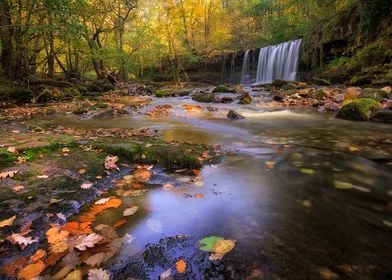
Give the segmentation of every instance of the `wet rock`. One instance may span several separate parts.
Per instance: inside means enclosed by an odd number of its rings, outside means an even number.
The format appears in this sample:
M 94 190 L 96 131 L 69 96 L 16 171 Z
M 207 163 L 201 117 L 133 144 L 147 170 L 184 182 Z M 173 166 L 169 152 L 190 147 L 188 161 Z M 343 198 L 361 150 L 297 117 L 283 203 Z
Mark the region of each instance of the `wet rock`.
M 288 83 L 288 84 L 282 87 L 282 89 L 287 90 L 296 90 L 298 88 L 296 84 L 294 83 Z
M 381 89 L 365 88 L 365 90 L 364 88 L 359 96 L 359 98 L 370 98 L 375 100 L 380 101 L 385 98 L 388 98 L 390 94 L 387 92 Z
M 278 92 L 274 92 L 276 93 L 272 93 L 272 97 L 273 101 L 279 102 L 283 102 L 283 101 L 285 97 L 282 93 Z
M 235 100 L 231 97 L 222 97 L 220 101 L 222 103 L 231 103 Z
M 214 102 L 216 101 L 216 97 L 214 93 L 202 92 L 198 93 L 196 93 L 192 95 L 192 100 L 199 102 L 208 103 Z
M 227 116 L 229 119 L 233 120 L 237 120 L 244 119 L 244 117 L 240 114 L 237 112 L 233 110 L 230 110 Z
M 246 105 L 252 103 L 252 100 L 253 102 L 251 95 L 250 97 L 249 93 L 245 92 L 244 93 L 243 92 L 240 100 L 240 104 Z
M 236 93 L 236 90 L 227 86 L 223 85 L 219 85 L 221 86 L 217 86 L 213 91 L 213 93 Z
M 379 106 L 378 102 L 372 99 L 366 98 L 362 98 L 353 101 L 346 105 L 342 107 L 338 113 L 337 112 L 336 118 L 358 121 L 366 121 L 370 119 L 379 108 Z
M 313 98 L 319 100 L 323 100 L 327 98 L 328 96 L 327 92 L 324 90 L 320 89 L 316 91 L 312 94 L 312 96 Z
M 331 84 L 331 82 L 327 81 L 329 80 L 319 78 L 317 77 L 313 77 L 312 79 L 311 77 L 311 82 L 316 85 L 321 86 L 330 86 Z
M 334 98 L 332 98 L 334 102 L 340 103 L 344 101 L 345 99 L 345 95 L 343 94 L 337 94 L 332 97 Z
M 124 109 L 109 109 L 95 115 L 94 118 L 99 119 L 113 118 L 115 116 L 125 114 L 129 114 L 127 113 L 129 112 Z
M 112 90 L 114 90 L 115 87 L 114 86 L 108 79 L 100 79 L 96 81 L 95 80 L 94 84 L 100 87 L 104 92 Z
M 371 120 L 377 122 L 392 123 L 392 110 L 387 109 L 385 110 L 381 110 L 376 112 L 372 118 Z
M 206 109 L 210 112 L 214 112 L 218 111 L 218 108 L 211 106 L 207 106 Z
M 392 87 L 388 86 L 385 87 L 381 89 L 381 90 L 387 93 L 387 94 L 391 94 L 392 92 Z
M 277 80 L 274 80 L 271 84 L 271 86 L 276 88 L 280 88 L 288 84 L 288 82 L 283 80 L 275 79 Z
M 358 98 L 361 93 L 361 88 L 357 87 L 350 87 L 344 90 L 344 92 L 345 98 L 348 100 L 353 100 Z
M 86 109 L 82 108 L 77 108 L 79 109 L 74 110 L 72 113 L 76 115 L 80 115 L 85 114 L 88 112 Z

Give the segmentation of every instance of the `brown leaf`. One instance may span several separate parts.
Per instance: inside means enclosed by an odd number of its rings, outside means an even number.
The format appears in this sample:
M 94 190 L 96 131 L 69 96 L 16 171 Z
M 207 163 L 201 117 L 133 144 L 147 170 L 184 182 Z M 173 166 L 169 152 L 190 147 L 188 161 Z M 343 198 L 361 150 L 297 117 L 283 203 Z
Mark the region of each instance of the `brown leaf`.
M 150 178 L 152 174 L 151 171 L 144 169 L 137 169 L 136 171 L 135 169 L 134 176 L 135 180 L 139 181 L 140 182 L 147 182 Z
M 108 155 L 105 159 L 104 165 L 105 169 L 109 169 L 107 170 L 114 169 L 118 169 L 117 165 L 116 164 L 117 160 L 118 162 L 118 158 L 119 157 L 115 156 Z
M 108 253 L 98 253 L 94 255 L 91 256 L 84 261 L 84 263 L 88 265 L 93 267 L 97 266 L 113 257 L 115 255 L 110 252 L 106 252 Z
M 16 216 L 12 216 L 11 218 L 3 220 L 4 221 L 0 221 L 0 228 L 2 228 L 8 226 L 12 226 L 15 220 L 16 220 Z
M 7 152 L 17 154 L 18 152 L 19 151 L 15 148 L 17 147 L 8 147 L 7 150 Z
M 67 231 L 60 230 L 60 229 L 56 227 L 53 227 L 47 231 L 46 234 L 48 241 L 51 244 L 55 244 L 59 242 L 63 241 L 69 236 L 69 232 Z
M 9 171 L 1 172 L 0 175 L 0 179 L 6 179 L 7 177 L 11 178 L 15 176 L 18 172 L 18 170 L 12 170 L 14 171 Z
M 22 250 L 29 245 L 30 245 L 39 241 L 40 240 L 36 237 L 37 238 L 27 237 L 23 237 L 21 234 L 13 233 L 11 236 L 7 237 L 7 241 L 8 240 L 13 244 L 18 244 Z
M 194 197 L 198 199 L 203 199 L 204 198 L 204 194 L 195 194 Z
M 15 192 L 19 192 L 23 190 L 24 188 L 24 186 L 22 185 L 17 185 L 13 187 L 13 191 Z
M 23 258 L 18 259 L 11 263 L 4 266 L 0 269 L 0 275 L 4 274 L 11 277 L 14 277 L 19 269 L 22 267 L 24 267 L 27 262 L 27 259 L 23 257 Z
M 65 280 L 82 280 L 82 278 L 83 276 L 81 271 L 79 270 L 74 270 L 74 271 L 68 274 L 64 279 Z
M 45 269 L 45 264 L 41 261 L 39 261 L 39 262 L 31 264 L 23 268 L 18 274 L 18 279 L 21 280 L 29 280 L 34 278 L 40 275 Z
M 113 228 L 119 228 L 125 225 L 127 222 L 125 219 L 121 219 L 117 221 L 113 224 Z
M 69 232 L 71 234 L 79 235 L 84 234 L 88 234 L 93 233 L 93 231 L 90 225 L 91 225 L 91 222 L 80 223 L 78 222 L 69 222 L 65 224 L 62 229 Z
M 83 175 L 87 173 L 87 170 L 84 168 L 82 168 L 77 172 L 81 175 Z
M 134 206 L 134 207 L 129 208 L 123 211 L 123 216 L 131 216 L 135 214 L 138 210 L 139 208 L 138 206 Z

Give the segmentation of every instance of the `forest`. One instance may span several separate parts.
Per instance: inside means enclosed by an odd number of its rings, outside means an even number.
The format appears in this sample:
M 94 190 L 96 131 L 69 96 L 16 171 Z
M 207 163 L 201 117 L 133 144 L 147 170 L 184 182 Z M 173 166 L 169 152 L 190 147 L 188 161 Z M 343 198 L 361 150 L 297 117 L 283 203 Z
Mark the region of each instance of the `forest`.
M 364 280 L 392 280 L 391 253 L 392 203 L 392 0 L 0 0 L 0 279 L 9 280 L 273 280 L 277 279 Z

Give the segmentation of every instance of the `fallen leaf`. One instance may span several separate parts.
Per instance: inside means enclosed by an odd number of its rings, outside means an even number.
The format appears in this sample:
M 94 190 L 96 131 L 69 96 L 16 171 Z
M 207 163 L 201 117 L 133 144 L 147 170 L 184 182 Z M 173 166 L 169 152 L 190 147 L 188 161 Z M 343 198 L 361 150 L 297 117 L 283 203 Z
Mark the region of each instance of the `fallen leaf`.
M 8 147 L 7 150 L 7 152 L 17 154 L 18 152 L 16 148 L 17 147 Z
M 79 235 L 84 234 L 88 234 L 93 233 L 93 231 L 90 225 L 91 225 L 91 222 L 87 222 L 81 223 L 74 221 L 73 222 L 69 222 L 64 225 L 62 229 L 69 232 L 70 234 Z
M 24 188 L 24 186 L 22 185 L 16 185 L 18 186 L 14 186 L 13 189 L 14 192 L 19 192 L 23 190 Z
M 163 185 L 163 188 L 166 190 L 173 189 L 175 186 L 172 184 L 168 184 L 170 183 Z
M 367 188 L 359 186 L 354 186 L 353 188 L 359 191 L 367 193 L 371 192 L 371 190 Z
M 313 206 L 312 205 L 311 201 L 307 200 L 304 200 L 302 203 L 303 206 L 308 208 L 309 207 Z
M 18 172 L 18 170 L 12 170 L 14 171 L 9 171 L 1 172 L 0 175 L 0 179 L 6 179 L 7 177 L 11 178 L 15 176 Z
M 104 237 L 110 240 L 116 239 L 118 238 L 118 234 L 117 233 L 114 229 L 114 228 L 108 225 L 102 224 L 95 227 L 96 232 L 97 231 Z
M 303 174 L 308 175 L 313 175 L 315 172 L 315 170 L 306 168 L 301 168 L 300 170 Z
M 125 197 L 136 197 L 140 196 L 148 191 L 148 190 L 143 189 L 141 190 L 129 190 L 123 193 L 122 196 Z
M 21 164 L 26 162 L 26 159 L 24 157 L 20 156 L 19 156 L 15 162 L 17 164 Z
M 204 198 L 204 194 L 195 194 L 194 197 L 198 199 L 203 199 Z
M 40 179 L 46 179 L 50 177 L 47 175 L 37 175 L 37 178 Z
M 88 265 L 94 267 L 99 265 L 108 260 L 114 256 L 115 255 L 110 252 L 106 253 L 100 252 L 102 253 L 98 253 L 89 257 L 84 261 L 83 262 Z
M 83 189 L 90 189 L 93 185 L 93 183 L 87 182 L 86 182 L 82 184 L 81 187 Z
M 383 222 L 382 220 L 383 224 L 389 227 L 392 227 L 392 222 L 391 221 L 383 220 Z
M 192 169 L 192 173 L 197 176 L 201 173 L 201 170 L 199 169 Z
M 181 259 L 175 263 L 176 270 L 180 273 L 184 273 L 185 272 L 187 267 L 187 263 L 182 259 Z
M 52 227 L 46 232 L 46 236 L 49 243 L 51 244 L 55 244 L 59 242 L 63 241 L 69 236 L 69 232 L 67 231 L 60 230 L 60 229 L 56 227 Z
M 111 198 L 109 201 L 104 204 L 100 205 L 94 205 L 91 207 L 89 212 L 85 213 L 79 217 L 79 221 L 82 222 L 93 222 L 96 220 L 96 216 L 101 213 L 107 209 L 112 208 L 118 208 L 122 203 L 123 202 L 119 199 L 115 198 Z
M 12 226 L 15 220 L 16 220 L 16 216 L 15 215 L 11 217 L 11 218 L 3 220 L 4 221 L 0 221 L 0 228 L 2 228 L 8 226 Z
M 149 181 L 150 178 L 152 174 L 151 171 L 143 169 L 137 169 L 136 171 L 135 169 L 134 176 L 135 180 L 139 181 L 140 182 L 145 182 Z
M 100 269 L 90 269 L 88 273 L 88 280 L 110 280 L 110 275 L 106 270 Z
M 39 276 L 45 269 L 45 264 L 41 261 L 34 263 L 27 266 L 22 269 L 18 274 L 18 279 L 22 280 L 29 280 Z
M 46 251 L 42 249 L 38 249 L 40 250 L 37 250 L 35 254 L 30 257 L 30 261 L 33 262 L 38 262 L 38 261 L 43 259 L 46 255 Z
M 78 236 L 78 238 L 76 240 L 76 244 L 74 247 L 81 251 L 85 251 L 88 248 L 92 248 L 103 239 L 103 237 L 95 233 L 93 233 L 88 235 L 84 235 Z
M 124 209 L 123 216 L 129 216 L 133 215 L 137 212 L 139 208 L 138 206 L 134 206 L 134 207 L 129 208 L 125 210 Z
M 118 169 L 117 165 L 116 164 L 117 161 L 119 160 L 117 156 L 114 156 L 108 155 L 105 159 L 104 165 L 105 169 L 109 169 L 107 170 L 114 169 Z
M 62 150 L 63 153 L 68 153 L 71 151 L 66 147 L 65 146 Z
M 125 219 L 121 219 L 117 221 L 113 224 L 113 228 L 119 228 L 125 225 L 127 222 Z
M 226 254 L 233 250 L 235 246 L 236 241 L 234 240 L 218 240 L 213 246 L 213 252 L 219 254 Z
M 25 266 L 27 262 L 27 259 L 23 257 L 22 257 L 6 265 L 1 267 L 0 271 L 0 275 L 6 275 L 10 277 L 15 277 L 16 274 L 19 269 L 20 271 L 20 268 Z
M 212 252 L 213 250 L 214 245 L 217 241 L 224 240 L 224 238 L 216 236 L 211 236 L 204 238 L 199 241 L 200 245 L 201 243 L 200 250 L 208 252 Z
M 172 274 L 172 270 L 171 268 L 167 270 L 160 274 L 159 279 L 160 280 L 164 280 L 173 279 L 171 278 Z
M 50 252 L 53 254 L 59 254 L 63 253 L 67 251 L 69 247 L 68 243 L 64 241 L 61 241 L 54 244 L 51 244 L 50 248 Z
M 32 243 L 36 243 L 40 240 L 36 237 L 36 238 L 29 237 L 25 237 L 20 234 L 14 233 L 12 233 L 11 236 L 7 237 L 7 241 L 8 240 L 13 244 L 18 244 L 22 250 L 29 245 L 34 244 Z
M 57 204 L 63 201 L 63 199 L 50 198 L 49 203 L 50 205 L 55 204 Z
M 87 173 L 87 170 L 84 168 L 80 168 L 82 169 L 79 169 L 78 173 L 81 175 L 83 175 Z
M 74 270 L 74 271 L 68 274 L 64 279 L 65 280 L 82 280 L 83 275 L 81 271 L 79 270 Z
M 321 279 L 326 280 L 335 280 L 340 278 L 339 275 L 332 271 L 328 268 L 327 267 L 323 267 L 319 269 Z
M 95 205 L 101 205 L 105 204 L 112 199 L 110 198 L 112 197 L 107 197 L 109 198 L 104 198 L 99 200 L 95 202 Z
M 334 182 L 335 188 L 340 189 L 350 189 L 354 188 L 354 185 L 350 183 L 346 182 L 339 181 L 335 180 Z
M 276 163 L 277 162 L 270 161 L 266 161 L 265 164 L 266 168 L 269 169 L 273 169 Z
M 123 238 L 123 243 L 126 244 L 131 244 L 135 238 L 134 236 L 127 233 Z
M 351 151 L 349 152 L 358 152 L 361 150 L 359 148 L 352 146 L 347 148 Z

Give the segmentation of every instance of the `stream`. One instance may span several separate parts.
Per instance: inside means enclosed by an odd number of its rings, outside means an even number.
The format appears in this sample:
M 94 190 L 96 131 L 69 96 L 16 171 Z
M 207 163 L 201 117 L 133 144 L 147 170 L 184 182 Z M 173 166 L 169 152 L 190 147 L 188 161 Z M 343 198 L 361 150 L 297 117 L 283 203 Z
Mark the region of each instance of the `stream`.
M 163 238 L 179 235 L 194 235 L 197 240 L 211 235 L 236 240 L 236 248 L 224 257 L 224 265 L 230 268 L 231 277 L 227 272 L 216 278 L 202 276 L 206 279 L 392 279 L 392 269 L 390 262 L 392 258 L 392 174 L 391 169 L 392 147 L 392 131 L 389 125 L 366 122 L 352 122 L 335 119 L 333 114 L 302 110 L 290 110 L 267 106 L 262 95 L 253 92 L 255 102 L 250 105 L 228 104 L 205 104 L 194 102 L 189 97 L 154 99 L 150 106 L 131 116 L 97 120 L 69 115 L 60 117 L 56 120 L 66 126 L 97 128 L 134 128 L 149 127 L 160 132 L 163 139 L 221 145 L 227 153 L 220 163 L 203 168 L 201 174 L 195 178 L 178 174 L 170 174 L 170 178 L 175 182 L 176 188 L 167 191 L 160 187 L 152 187 L 146 195 L 129 199 L 128 205 L 140 207 L 139 213 L 119 233 L 133 235 L 133 243 L 124 246 L 116 260 L 138 254 L 149 244 L 156 243 Z M 153 118 L 143 115 L 150 107 L 169 103 L 173 108 L 169 116 Z M 99 217 L 97 223 L 112 223 L 121 218 L 123 212 L 113 209 Z M 229 109 L 239 112 L 246 118 L 238 121 L 229 120 L 226 116 Z M 200 107 L 190 110 L 183 110 L 184 103 Z M 148 275 L 157 277 L 164 271 L 158 269 Z M 194 194 L 204 194 L 203 200 L 194 198 Z

